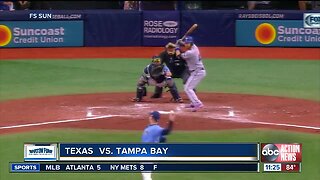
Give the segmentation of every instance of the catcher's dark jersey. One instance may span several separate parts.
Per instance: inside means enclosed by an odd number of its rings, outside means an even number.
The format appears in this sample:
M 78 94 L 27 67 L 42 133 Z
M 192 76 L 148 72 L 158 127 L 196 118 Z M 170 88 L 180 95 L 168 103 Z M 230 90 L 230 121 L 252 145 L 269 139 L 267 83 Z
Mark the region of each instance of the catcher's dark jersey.
M 169 68 L 165 65 L 161 64 L 162 65 L 149 64 L 148 66 L 144 68 L 144 75 L 148 77 L 151 77 L 153 79 L 158 83 L 160 83 L 164 81 L 167 77 L 165 76 L 166 72 L 170 72 Z M 161 75 L 154 75 L 154 69 L 158 68 L 156 67 L 161 67 Z M 158 72 L 157 74 L 159 74 Z
M 159 57 L 161 58 L 161 62 L 162 64 L 165 63 L 168 67 L 170 70 L 172 74 L 172 77 L 177 78 L 181 77 L 181 76 L 183 72 L 187 67 L 186 62 L 182 59 L 181 59 L 174 54 L 175 55 L 170 55 L 166 52 L 168 51 L 164 51 L 160 53 Z

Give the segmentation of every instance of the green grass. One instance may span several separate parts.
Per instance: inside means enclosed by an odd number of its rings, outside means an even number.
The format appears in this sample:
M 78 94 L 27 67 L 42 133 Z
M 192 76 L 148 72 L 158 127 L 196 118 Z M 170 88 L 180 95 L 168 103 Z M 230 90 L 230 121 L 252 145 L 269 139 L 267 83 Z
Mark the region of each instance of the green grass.
M 175 131 L 169 138 L 169 142 L 259 142 L 298 142 L 303 144 L 303 154 L 302 173 L 295 173 L 291 174 L 285 173 L 277 173 L 273 174 L 261 173 L 201 173 L 159 173 L 153 175 L 154 180 L 160 180 L 164 179 L 169 180 L 203 180 L 222 179 L 231 180 L 238 179 L 242 180 L 251 179 L 265 180 L 269 179 L 278 180 L 298 180 L 303 179 L 308 180 L 320 178 L 320 172 L 318 168 L 319 156 L 317 155 L 320 151 L 320 135 L 299 133 L 295 132 L 252 129 L 248 130 L 244 129 L 242 130 L 208 131 L 192 132 Z M 116 180 L 137 180 L 141 179 L 140 173 L 120 173 L 116 174 L 108 173 L 98 173 L 94 174 L 90 173 L 58 174 L 18 174 L 8 173 L 8 162 L 23 162 L 23 143 L 26 142 L 140 142 L 141 131 L 114 131 L 92 130 L 62 129 L 61 130 L 52 130 L 24 133 L 5 135 L 0 136 L 0 143 L 1 147 L 0 152 L 0 180 L 22 180 L 31 179 L 36 180 L 40 179 L 51 180 L 61 179 L 76 180 L 88 180 L 86 179 L 103 180 L 113 179 Z
M 53 95 L 90 93 L 101 92 L 134 92 L 137 80 L 145 65 L 149 63 L 149 59 L 83 59 L 81 60 L 36 60 L 0 61 L 0 100 L 5 100 Z M 291 97 L 320 101 L 320 61 L 268 60 L 243 60 L 221 59 L 206 60 L 205 64 L 207 71 L 207 76 L 199 86 L 198 91 L 252 94 Z M 182 92 L 182 85 L 180 80 L 178 80 L 178 87 Z
M 131 92 L 135 91 L 136 82 L 143 69 L 150 61 L 146 59 L 82 59 L 80 60 L 36 60 L 0 61 L 0 101 L 23 98 L 55 95 L 106 92 Z M 204 92 L 217 92 L 267 95 L 300 98 L 320 101 L 320 61 L 268 60 L 248 60 L 214 59 L 216 60 L 204 60 L 207 71 L 207 76 L 199 86 L 198 90 Z M 303 162 L 301 174 L 255 174 L 233 173 L 229 174 L 219 173 L 208 173 L 204 174 L 194 173 L 162 173 L 154 175 L 154 180 L 187 180 L 236 179 L 240 180 L 251 179 L 286 179 L 295 180 L 302 179 L 307 180 L 320 178 L 318 166 L 320 147 L 320 136 L 316 134 L 308 134 L 283 131 L 259 130 L 248 130 L 219 131 L 175 132 L 170 137 L 170 142 L 296 142 L 303 143 Z M 141 132 L 131 131 L 108 131 L 86 130 L 65 129 L 5 135 L 0 135 L 0 180 L 14 180 L 39 179 L 52 180 L 61 179 L 76 180 L 97 179 L 136 180 L 141 179 L 140 173 L 125 173 L 113 174 L 109 173 L 93 174 L 8 174 L 8 162 L 23 161 L 23 142 L 30 142 L 139 142 Z M 182 91 L 182 84 L 178 79 L 178 88 Z

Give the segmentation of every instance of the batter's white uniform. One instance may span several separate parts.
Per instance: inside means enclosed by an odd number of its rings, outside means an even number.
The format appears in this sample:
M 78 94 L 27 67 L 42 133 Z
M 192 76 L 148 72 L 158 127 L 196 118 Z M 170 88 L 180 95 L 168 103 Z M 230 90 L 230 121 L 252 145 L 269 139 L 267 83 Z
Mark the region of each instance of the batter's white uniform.
M 191 74 L 184 86 L 184 90 L 186 93 L 192 104 L 192 105 L 197 106 L 203 106 L 202 102 L 199 100 L 194 90 L 201 81 L 206 75 L 206 71 L 203 64 L 198 47 L 194 44 L 193 44 L 190 50 L 188 50 L 180 55 L 185 60 L 186 60 L 189 70 Z

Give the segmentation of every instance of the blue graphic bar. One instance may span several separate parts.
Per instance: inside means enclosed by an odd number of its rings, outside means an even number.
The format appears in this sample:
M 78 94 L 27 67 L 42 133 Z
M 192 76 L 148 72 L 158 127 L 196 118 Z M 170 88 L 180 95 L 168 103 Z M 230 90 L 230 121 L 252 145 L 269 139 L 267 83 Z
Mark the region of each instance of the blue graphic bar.
M 135 161 L 258 161 L 258 143 L 234 144 L 163 144 L 139 144 L 60 144 L 59 150 L 60 154 L 59 160 L 62 161 Z
M 14 163 L 10 164 L 10 172 L 40 172 L 40 164 L 38 163 Z
M 12 163 L 11 166 L 24 166 L 26 167 L 31 166 L 35 166 L 37 170 L 32 171 L 28 170 L 15 170 L 11 169 L 11 172 L 103 172 L 151 172 L 149 171 L 156 172 L 259 172 L 259 163 L 235 163 L 229 164 L 221 163 L 191 164 L 164 164 L 156 163 L 158 164 L 148 163 L 142 163 L 136 164 L 138 163 L 127 164 L 129 163 L 114 164 L 102 163 L 96 164 L 88 163 L 90 164 L 76 163 L 61 164 L 51 163 L 29 164 L 20 164 Z

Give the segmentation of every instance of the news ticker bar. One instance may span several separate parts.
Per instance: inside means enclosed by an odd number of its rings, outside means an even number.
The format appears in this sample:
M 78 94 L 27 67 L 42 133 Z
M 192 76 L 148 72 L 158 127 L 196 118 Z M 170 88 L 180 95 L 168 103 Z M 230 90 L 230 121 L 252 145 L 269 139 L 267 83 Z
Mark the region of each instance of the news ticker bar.
M 103 163 L 95 164 L 89 163 L 87 164 L 81 163 L 26 163 L 10 163 L 10 173 L 17 173 L 54 172 L 68 172 L 72 173 L 77 172 L 101 172 L 99 173 L 108 172 L 158 172 L 259 172 L 259 163 L 211 163 L 201 164 L 197 163 L 179 164 L 146 163 L 122 163 L 117 164 Z
M 253 157 L 60 157 L 59 161 L 123 161 L 172 161 L 177 161 L 175 162 L 182 161 L 219 161 L 230 162 L 239 161 L 257 161 L 257 158 Z
M 210 161 L 224 161 L 233 162 L 238 161 L 255 162 L 259 161 L 259 143 L 215 143 L 207 144 L 209 143 L 183 144 L 149 144 L 144 143 L 130 144 L 115 144 L 109 143 L 99 144 L 59 143 L 53 144 L 24 144 L 24 160 L 27 161 L 123 161 L 134 161 L 138 162 L 145 161 Z
M 127 161 L 136 162 L 152 162 L 157 161 L 166 162 L 170 161 L 183 162 L 213 162 L 258 162 L 260 161 L 266 163 L 297 163 L 302 162 L 302 144 L 298 143 L 229 143 L 205 143 L 187 144 L 183 143 L 173 144 L 167 144 L 131 143 L 122 144 L 104 143 L 91 144 L 85 143 L 55 143 L 51 144 L 24 144 L 24 161 L 82 161 L 105 161 L 112 162 L 116 161 L 121 162 Z

